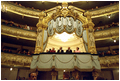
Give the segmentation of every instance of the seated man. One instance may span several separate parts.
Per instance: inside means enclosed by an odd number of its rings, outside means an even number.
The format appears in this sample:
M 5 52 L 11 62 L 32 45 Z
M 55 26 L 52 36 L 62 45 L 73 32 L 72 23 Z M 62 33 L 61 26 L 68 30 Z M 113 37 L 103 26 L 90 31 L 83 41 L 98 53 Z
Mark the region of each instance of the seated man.
M 79 48 L 80 47 L 77 47 L 75 53 L 80 53 Z
M 66 49 L 66 53 L 72 53 L 72 51 L 69 46 L 67 51 Z
M 37 74 L 33 72 L 31 73 L 29 73 L 29 80 L 37 80 Z
M 63 52 L 62 47 L 60 47 L 60 49 L 56 52 L 59 53 L 64 53 L 64 50 Z

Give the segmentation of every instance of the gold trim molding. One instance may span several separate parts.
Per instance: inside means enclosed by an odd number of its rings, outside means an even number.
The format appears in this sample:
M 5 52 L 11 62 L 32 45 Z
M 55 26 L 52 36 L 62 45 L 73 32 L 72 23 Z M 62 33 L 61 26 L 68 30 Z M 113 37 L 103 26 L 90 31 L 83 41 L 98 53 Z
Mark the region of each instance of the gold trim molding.
M 37 34 L 35 33 L 37 32 L 33 32 L 21 29 L 10 27 L 5 25 L 1 25 L 1 34 L 4 35 L 11 36 L 12 37 L 16 37 L 18 40 L 20 38 L 30 40 L 36 41 Z
M 32 57 L 30 56 L 23 55 L 13 54 L 1 52 L 1 65 L 5 65 L 16 66 L 28 67 L 29 65 L 29 68 L 32 60 Z
M 107 68 L 113 67 L 117 67 L 115 68 L 119 67 L 119 55 L 114 55 L 116 56 L 111 56 L 99 57 L 101 67 L 109 67 Z
M 119 27 L 115 27 L 117 28 L 110 28 L 106 30 L 98 31 L 94 32 L 95 41 L 109 39 L 119 37 Z
M 21 29 L 15 28 L 10 27 L 5 25 L 1 25 L 1 34 L 4 35 L 18 38 L 19 40 L 19 38 L 29 40 L 36 41 L 37 34 L 35 33 L 37 32 L 33 32 Z M 111 28 L 106 30 L 104 30 L 94 32 L 95 41 L 104 40 L 108 39 L 115 38 L 119 37 L 119 27 L 115 28 Z M 44 44 L 46 42 L 45 40 Z
M 30 67 L 31 62 L 32 60 L 32 56 L 28 56 L 24 55 L 13 54 L 1 52 L 1 65 L 11 66 L 11 65 L 15 67 Z M 106 68 L 118 68 L 119 66 L 119 55 L 114 55 L 116 56 L 111 56 L 99 57 L 99 59 L 101 67 L 101 68 L 105 69 L 104 68 L 108 69 Z M 53 69 L 55 69 L 55 67 L 50 68 L 42 69 L 35 68 L 42 71 L 44 70 L 45 71 L 49 71 Z M 86 69 L 82 69 L 84 70 L 80 69 L 76 68 L 78 67 L 73 67 L 75 68 L 70 70 L 72 70 L 77 69 L 81 71 L 86 71 Z M 57 72 L 58 71 L 62 69 L 56 68 Z M 89 68 L 89 71 L 91 71 L 95 68 L 94 67 L 90 70 Z
M 1 1 L 1 6 L 4 5 L 7 7 L 7 11 L 20 15 L 21 15 L 34 18 L 39 18 L 39 15 L 40 11 L 34 11 L 31 9 L 32 10 L 25 8 L 24 8 L 17 6 L 11 4 L 13 3 L 10 4 L 9 2 L 5 1 Z M 99 8 L 96 10 L 91 10 L 93 11 L 88 10 L 92 15 L 91 19 L 92 18 L 95 18 L 108 15 L 111 14 L 119 12 L 119 3 L 117 3 L 117 4 L 109 6 L 107 6 L 104 8 L 99 9 Z M 75 9 L 77 12 L 82 11 L 82 12 L 86 11 L 73 6 L 68 7 L 70 8 L 71 7 Z M 57 7 L 56 7 L 49 9 L 44 12 L 50 13 L 50 12 L 55 10 Z

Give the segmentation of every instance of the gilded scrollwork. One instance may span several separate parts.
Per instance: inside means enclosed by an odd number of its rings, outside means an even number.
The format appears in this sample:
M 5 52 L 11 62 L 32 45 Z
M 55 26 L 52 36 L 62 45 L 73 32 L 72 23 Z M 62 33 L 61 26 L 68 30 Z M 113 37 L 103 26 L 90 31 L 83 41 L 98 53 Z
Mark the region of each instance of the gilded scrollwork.
M 10 65 L 19 65 L 25 67 L 27 66 L 28 68 L 30 66 L 32 59 L 32 57 L 31 56 L 27 56 L 23 55 L 13 54 L 1 52 L 1 64 Z
M 94 32 L 95 41 L 96 40 L 103 40 L 105 38 L 112 38 L 117 36 L 118 38 L 119 36 L 119 27 L 115 28 L 113 28 L 105 30 Z
M 13 54 L 1 52 L 1 65 L 11 65 L 18 66 L 27 67 L 25 66 L 30 67 L 31 62 L 32 60 L 32 56 L 28 56 L 24 55 Z M 103 67 L 107 67 L 105 68 L 110 67 L 108 68 L 115 66 L 115 67 L 119 67 L 119 55 L 114 55 L 116 56 L 109 56 L 99 57 L 99 61 L 100 61 L 101 68 Z M 76 59 L 76 58 L 77 57 L 73 58 Z
M 39 17 L 39 12 L 31 9 L 32 10 L 29 9 L 20 7 L 9 3 L 10 2 L 3 1 L 2 0 L 1 5 L 5 5 L 7 7 L 7 11 L 9 11 L 17 14 L 31 17 L 38 18 L 39 18 L 38 15 Z M 119 12 L 119 3 L 117 3 L 117 4 L 109 6 L 107 6 L 104 8 L 99 9 L 99 7 L 96 11 L 96 9 L 91 11 L 89 9 L 89 13 L 90 11 L 92 15 L 92 18 L 98 17 L 110 14 L 114 13 Z M 80 9 L 73 6 L 70 6 L 67 8 L 71 9 L 71 8 L 79 12 L 82 12 L 80 11 L 84 12 L 85 10 Z M 45 11 L 48 12 L 55 10 L 55 8 L 62 8 L 60 7 L 55 7 L 54 9 L 53 7 L 53 10 L 51 9 Z
M 114 13 L 119 12 L 119 3 L 118 3 L 114 5 L 112 5 L 107 7 L 107 6 L 104 8 L 103 8 L 96 10 L 90 11 L 92 15 L 92 18 L 98 17 L 111 14 Z
M 27 31 L 22 29 L 14 28 L 4 25 L 1 25 L 1 34 L 15 37 L 18 36 L 20 36 L 20 38 L 24 38 L 24 37 L 29 40 L 36 40 L 36 36 L 37 36 L 36 32 Z
M 119 55 L 114 55 L 116 56 L 110 56 L 100 57 L 99 60 L 100 58 L 100 63 L 101 67 L 109 67 L 118 66 L 119 68 Z

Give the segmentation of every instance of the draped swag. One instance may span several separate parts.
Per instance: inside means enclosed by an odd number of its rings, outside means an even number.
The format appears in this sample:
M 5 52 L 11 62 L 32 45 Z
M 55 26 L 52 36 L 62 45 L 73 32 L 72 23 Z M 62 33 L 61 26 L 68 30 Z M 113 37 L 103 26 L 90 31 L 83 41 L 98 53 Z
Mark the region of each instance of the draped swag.
M 75 32 L 75 34 L 79 37 L 83 37 L 83 39 L 85 42 L 84 43 L 86 50 L 86 52 L 88 52 L 87 39 L 87 37 L 86 30 L 83 30 L 82 23 L 81 21 L 77 19 L 75 20 L 71 17 L 64 17 L 66 18 L 62 17 L 58 17 L 54 20 L 53 18 L 52 20 L 48 22 L 48 30 L 47 28 L 48 34 L 49 36 L 53 36 L 55 32 L 60 33 L 64 32 L 71 33 Z
M 40 71 L 45 70 L 45 71 L 50 70 L 54 67 L 54 68 L 56 71 L 65 69 L 69 70 L 73 71 L 71 70 L 77 69 L 81 71 L 88 71 L 99 70 L 101 69 L 99 59 L 98 61 L 98 57 L 97 55 L 85 54 L 41 54 L 39 55 L 34 55 L 33 57 L 33 61 L 31 63 L 31 69 L 36 69 L 37 67 Z

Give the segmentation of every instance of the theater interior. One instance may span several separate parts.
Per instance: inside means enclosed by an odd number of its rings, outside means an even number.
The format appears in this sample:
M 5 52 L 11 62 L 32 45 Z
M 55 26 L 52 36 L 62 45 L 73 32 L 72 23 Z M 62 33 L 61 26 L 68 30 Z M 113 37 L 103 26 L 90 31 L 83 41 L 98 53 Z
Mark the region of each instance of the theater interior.
M 69 1 L 65 2 L 57 1 L 1 1 L 1 80 L 29 80 L 29 73 L 33 72 L 37 73 L 37 80 L 65 80 L 66 77 L 70 80 L 109 80 L 119 80 L 119 1 Z M 58 53 L 58 51 L 61 46 L 64 52 L 65 53 Z M 68 47 L 72 50 L 72 53 L 67 53 Z M 54 48 L 55 52 L 50 52 L 49 50 Z M 79 47 L 79 52 L 75 52 L 77 47 Z

